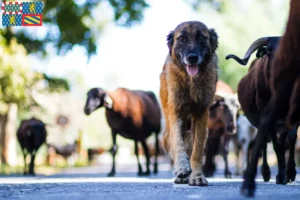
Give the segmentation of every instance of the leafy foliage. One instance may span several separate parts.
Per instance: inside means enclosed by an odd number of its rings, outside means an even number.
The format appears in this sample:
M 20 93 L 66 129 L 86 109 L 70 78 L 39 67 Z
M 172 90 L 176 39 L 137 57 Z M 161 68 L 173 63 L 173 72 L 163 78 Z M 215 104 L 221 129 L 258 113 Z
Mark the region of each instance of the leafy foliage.
M 37 72 L 33 71 L 29 66 L 29 62 L 26 51 L 22 45 L 17 44 L 16 40 L 12 40 L 9 45 L 5 45 L 5 40 L 0 34 L 0 51 L 1 55 L 0 60 L 0 114 L 3 114 L 7 112 L 10 104 L 14 103 L 18 105 L 20 109 L 26 109 L 32 106 L 38 106 L 33 97 L 32 93 L 35 89 L 36 84 L 43 80 L 48 81 L 48 86 L 44 90 L 51 92 L 56 91 L 60 92 L 69 90 L 69 86 L 67 81 L 63 79 L 57 78 L 53 78 L 49 77 Z
M 70 87 L 68 81 L 64 79 L 55 77 L 50 77 L 45 74 L 43 74 L 44 76 L 44 78 L 47 82 L 48 84 L 48 88 L 47 86 L 49 92 L 60 92 L 69 91 L 70 89 Z

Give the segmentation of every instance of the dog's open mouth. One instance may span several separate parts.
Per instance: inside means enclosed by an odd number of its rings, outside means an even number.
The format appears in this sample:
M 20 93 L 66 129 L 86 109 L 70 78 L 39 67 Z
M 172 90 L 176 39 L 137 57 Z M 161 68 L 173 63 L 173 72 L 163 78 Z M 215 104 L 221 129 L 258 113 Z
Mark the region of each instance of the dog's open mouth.
M 186 66 L 187 70 L 187 71 L 190 76 L 194 76 L 194 75 L 198 74 L 198 69 L 199 71 L 198 66 L 199 65 L 188 65 Z

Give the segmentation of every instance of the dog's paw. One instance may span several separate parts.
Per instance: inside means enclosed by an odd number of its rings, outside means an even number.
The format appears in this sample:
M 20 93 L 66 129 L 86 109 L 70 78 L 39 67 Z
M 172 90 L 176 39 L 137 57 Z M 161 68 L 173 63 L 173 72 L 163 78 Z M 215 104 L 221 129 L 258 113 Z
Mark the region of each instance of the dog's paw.
M 184 171 L 186 172 L 182 172 L 177 175 L 174 182 L 176 184 L 188 184 L 189 182 L 189 180 L 190 172 Z
M 189 184 L 191 186 L 207 186 L 208 184 L 208 182 L 202 173 L 196 173 L 198 174 L 192 173 L 190 177 Z

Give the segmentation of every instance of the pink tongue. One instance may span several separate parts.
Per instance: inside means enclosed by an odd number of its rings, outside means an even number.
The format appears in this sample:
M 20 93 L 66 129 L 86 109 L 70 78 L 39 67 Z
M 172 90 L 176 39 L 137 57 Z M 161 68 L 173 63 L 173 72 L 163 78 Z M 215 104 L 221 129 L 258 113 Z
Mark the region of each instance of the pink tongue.
M 193 76 L 197 74 L 198 72 L 198 66 L 196 65 L 188 65 L 187 67 L 187 71 L 189 75 Z

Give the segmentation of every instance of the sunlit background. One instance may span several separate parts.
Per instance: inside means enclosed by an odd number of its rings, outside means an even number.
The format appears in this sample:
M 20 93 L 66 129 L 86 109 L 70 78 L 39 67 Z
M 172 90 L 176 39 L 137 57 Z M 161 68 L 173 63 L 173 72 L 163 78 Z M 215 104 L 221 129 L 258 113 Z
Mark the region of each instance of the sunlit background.
M 8 89 L 4 93 L 4 85 L 0 91 L 0 113 L 2 141 L 5 137 L 7 151 L 2 149 L 6 162 L 12 166 L 19 166 L 23 163 L 19 145 L 16 139 L 15 132 L 22 119 L 35 116 L 48 123 L 48 143 L 63 144 L 72 143 L 82 134 L 82 150 L 93 147 L 109 149 L 112 143 L 110 130 L 106 122 L 103 109 L 98 110 L 90 116 L 85 116 L 83 110 L 87 91 L 93 87 L 100 87 L 106 90 L 113 90 L 119 87 L 154 91 L 158 98 L 159 84 L 159 76 L 168 51 L 166 40 L 167 34 L 183 21 L 194 20 L 202 21 L 210 28 L 214 28 L 219 36 L 219 47 L 217 52 L 219 57 L 219 72 L 220 78 L 231 86 L 235 92 L 239 80 L 247 72 L 248 68 L 225 60 L 226 55 L 232 53 L 243 56 L 250 44 L 259 37 L 282 35 L 288 12 L 289 1 L 283 0 L 162 0 L 150 0 L 146 1 L 149 5 L 142 13 L 143 17 L 133 18 L 131 26 L 122 26 L 127 23 L 128 12 L 117 21 L 111 2 L 119 3 L 132 1 L 114 1 L 102 0 L 88 8 L 88 12 L 93 13 L 83 18 L 79 18 L 91 32 L 85 34 L 85 38 L 92 38 L 96 48 L 89 58 L 85 42 L 78 41 L 76 37 L 81 37 L 77 32 L 81 27 L 68 30 L 67 26 L 77 25 L 76 18 L 67 18 L 58 27 L 55 16 L 57 10 L 49 8 L 52 6 L 57 9 L 72 2 L 76 3 L 79 12 L 80 7 L 86 2 L 82 0 L 53 1 L 48 6 L 47 18 L 42 27 L 17 27 L 9 28 L 1 26 L 0 43 L 0 83 L 5 84 L 4 78 L 11 79 L 11 83 L 7 84 Z M 118 154 L 133 155 L 133 142 L 119 137 L 117 139 L 121 149 Z M 39 49 L 35 49 L 30 46 L 31 41 L 27 41 L 18 34 L 20 30 L 32 40 L 38 39 L 45 40 L 45 45 Z M 69 41 L 61 41 L 67 44 L 62 47 L 59 56 L 56 40 L 64 30 L 68 38 L 75 38 L 73 44 Z M 64 80 L 53 83 L 60 83 L 57 89 L 52 92 L 51 85 L 43 75 L 44 73 L 50 78 L 58 78 L 65 79 L 71 87 L 64 87 Z M 45 164 L 46 144 L 38 152 L 37 163 L 41 165 Z M 68 117 L 68 124 L 62 127 L 55 122 L 59 115 Z M 101 157 L 100 161 L 110 163 L 112 158 L 108 155 Z M 7 92 L 17 93 L 16 97 L 6 97 Z M 3 116 L 8 116 L 7 124 L 2 121 Z M 86 164 L 83 159 L 76 164 L 81 165 Z M 124 157 L 120 156 L 117 159 L 125 161 Z M 32 86 L 29 93 L 28 85 Z M 17 38 L 20 44 L 16 44 Z

